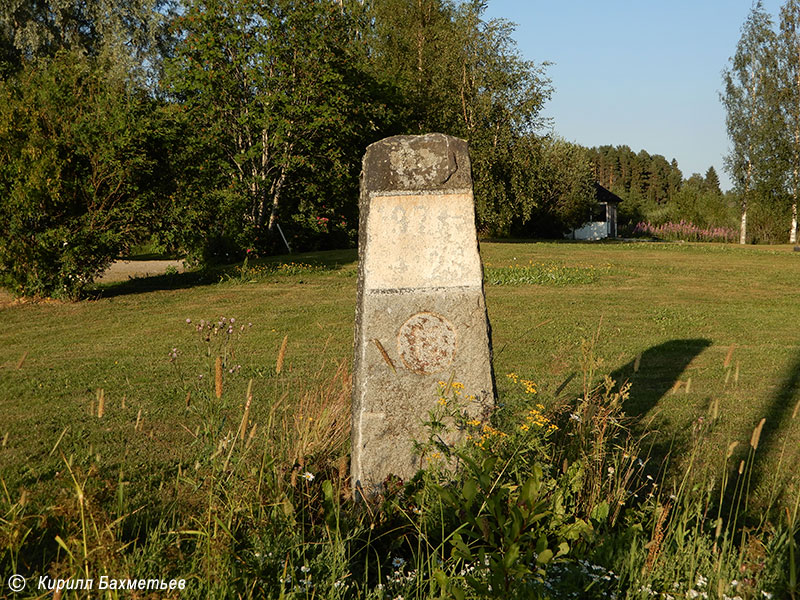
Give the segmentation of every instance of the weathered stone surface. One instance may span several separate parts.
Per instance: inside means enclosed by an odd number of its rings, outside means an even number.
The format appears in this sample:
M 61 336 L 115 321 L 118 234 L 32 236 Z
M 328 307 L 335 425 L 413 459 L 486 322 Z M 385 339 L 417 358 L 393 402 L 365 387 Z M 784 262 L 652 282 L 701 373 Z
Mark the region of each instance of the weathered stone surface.
M 493 405 L 494 395 L 489 328 L 483 292 L 482 269 L 478 250 L 469 158 L 466 141 L 439 134 L 420 136 L 397 136 L 370 145 L 364 157 L 361 187 L 359 239 L 359 273 L 355 341 L 351 474 L 354 488 L 372 491 L 391 473 L 407 479 L 421 466 L 412 451 L 414 440 L 425 442 L 429 433 L 423 423 L 438 401 L 439 382 L 453 378 L 464 385 L 463 397 L 475 396 L 475 400 L 464 403 L 464 410 L 476 417 Z M 444 441 L 453 443 L 461 433 L 452 429 Z

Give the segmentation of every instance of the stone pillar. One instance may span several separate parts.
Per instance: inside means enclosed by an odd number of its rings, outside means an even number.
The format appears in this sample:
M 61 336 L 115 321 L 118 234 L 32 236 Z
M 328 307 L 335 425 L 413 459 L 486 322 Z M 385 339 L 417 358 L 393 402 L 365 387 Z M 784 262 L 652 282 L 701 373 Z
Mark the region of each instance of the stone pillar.
M 463 408 L 472 417 L 478 417 L 492 408 L 495 396 L 489 331 L 475 223 L 475 212 L 467 142 L 437 133 L 419 136 L 392 136 L 369 146 L 363 160 L 360 201 L 358 294 L 357 299 L 353 388 L 351 477 L 354 491 L 373 492 L 390 473 L 409 479 L 422 465 L 412 452 L 414 440 L 426 442 L 429 431 L 423 424 L 438 401 L 439 382 L 451 379 L 463 384 Z M 453 443 L 462 433 L 450 430 L 444 441 Z

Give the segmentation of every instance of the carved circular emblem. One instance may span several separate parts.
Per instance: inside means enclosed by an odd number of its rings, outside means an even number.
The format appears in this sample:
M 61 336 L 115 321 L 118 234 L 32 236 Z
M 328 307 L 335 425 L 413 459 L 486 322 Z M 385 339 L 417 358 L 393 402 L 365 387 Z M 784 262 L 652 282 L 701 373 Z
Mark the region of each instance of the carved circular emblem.
M 455 329 L 449 321 L 440 315 L 429 312 L 421 312 L 413 315 L 401 326 L 397 338 L 398 353 L 407 369 L 418 374 L 430 374 L 443 371 L 451 364 L 456 350 L 456 336 Z

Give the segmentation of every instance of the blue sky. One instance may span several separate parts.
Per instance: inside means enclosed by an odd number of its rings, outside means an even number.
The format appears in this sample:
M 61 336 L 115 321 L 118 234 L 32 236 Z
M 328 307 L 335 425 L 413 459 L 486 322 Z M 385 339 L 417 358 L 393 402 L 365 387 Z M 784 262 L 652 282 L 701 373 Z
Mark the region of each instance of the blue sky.
M 517 24 L 515 36 L 522 57 L 540 63 L 546 61 L 554 63 L 546 69 L 555 90 L 542 115 L 552 118 L 555 132 L 566 139 L 589 147 L 605 144 L 630 146 L 636 153 L 641 149 L 677 160 L 685 178 L 714 166 L 725 190 L 731 185 L 723 167 L 723 157 L 730 149 L 725 128 L 725 113 L 718 96 L 722 86 L 721 72 L 733 55 L 752 0 L 563 0 L 490 0 L 485 18 L 505 18 Z M 764 0 L 764 8 L 777 20 L 782 0 Z

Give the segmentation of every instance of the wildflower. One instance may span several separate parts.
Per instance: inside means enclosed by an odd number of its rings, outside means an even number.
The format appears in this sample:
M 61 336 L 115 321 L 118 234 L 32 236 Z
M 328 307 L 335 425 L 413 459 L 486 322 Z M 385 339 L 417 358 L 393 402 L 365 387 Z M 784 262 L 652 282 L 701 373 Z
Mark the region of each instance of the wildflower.
M 735 579 L 733 579 L 730 583 L 732 588 L 736 589 L 738 587 L 739 583 L 739 581 Z
M 305 480 L 310 482 L 314 480 L 316 478 L 315 477 L 312 473 L 308 472 L 304 472 L 302 476 Z
M 446 406 L 447 405 L 447 401 L 444 397 L 440 397 L 438 401 L 438 404 L 442 406 Z
M 578 414 L 574 413 L 570 413 L 570 419 L 579 422 L 581 422 L 582 419 L 581 418 Z
M 190 323 L 192 322 L 190 318 L 187 318 L 185 322 L 188 324 L 192 324 Z
M 770 600 L 772 597 L 772 593 L 766 591 L 762 591 L 762 596 L 768 600 Z
M 523 431 L 527 431 L 529 430 L 529 426 L 528 424 L 524 424 L 520 426 L 520 430 Z
M 698 575 L 697 578 L 695 585 L 699 588 L 705 587 L 707 584 L 708 580 L 702 575 Z
M 305 574 L 305 573 L 309 573 L 311 569 L 306 565 L 304 565 L 300 567 L 301 572 Z
M 403 567 L 406 561 L 403 558 L 399 557 L 395 557 L 392 562 L 392 566 L 396 568 L 400 568 Z
M 615 471 L 614 467 L 608 467 L 607 471 L 608 471 L 609 476 L 613 476 L 615 472 Z

